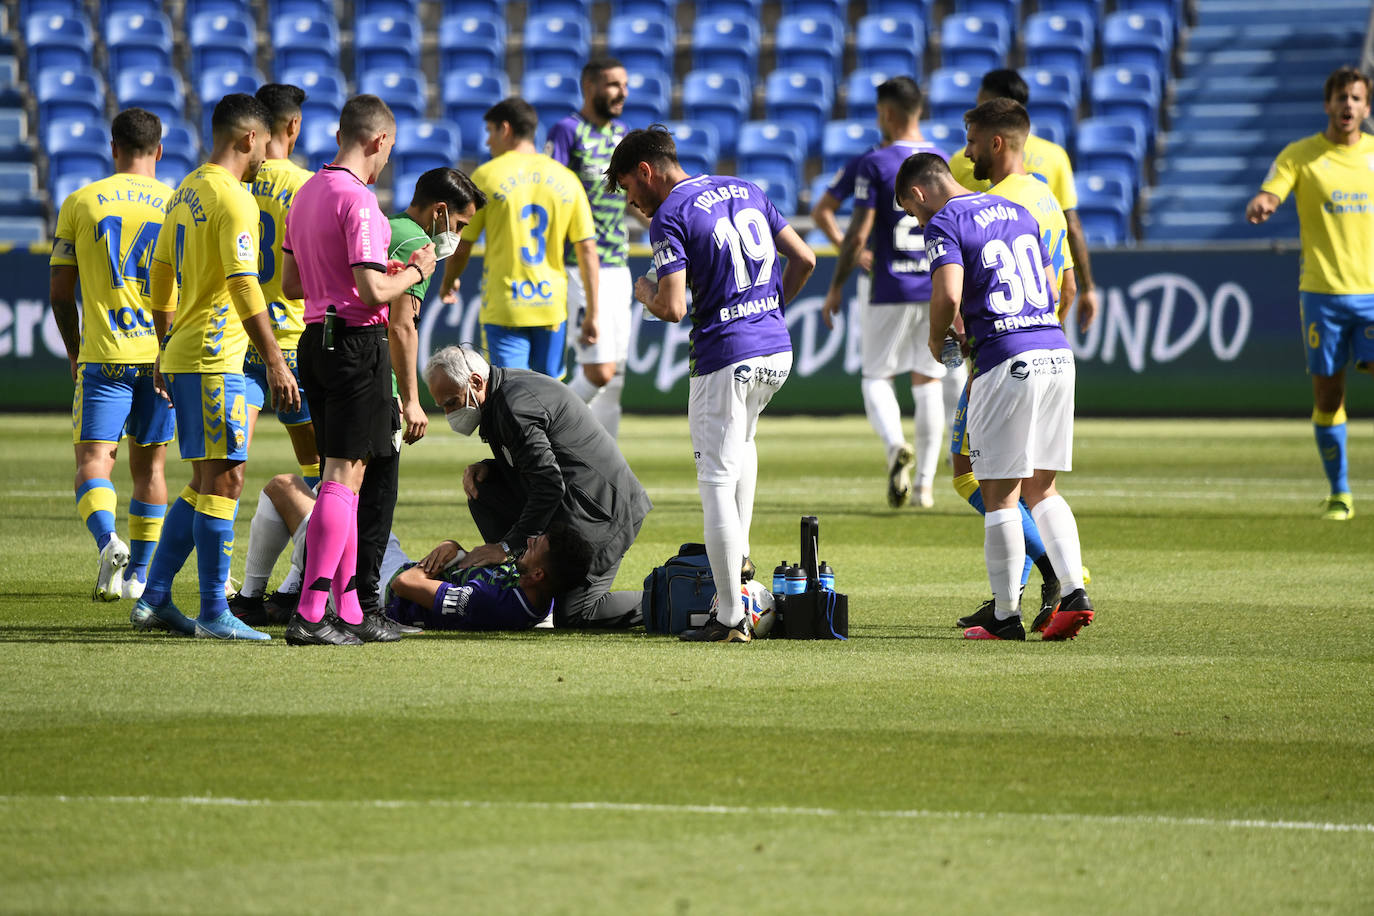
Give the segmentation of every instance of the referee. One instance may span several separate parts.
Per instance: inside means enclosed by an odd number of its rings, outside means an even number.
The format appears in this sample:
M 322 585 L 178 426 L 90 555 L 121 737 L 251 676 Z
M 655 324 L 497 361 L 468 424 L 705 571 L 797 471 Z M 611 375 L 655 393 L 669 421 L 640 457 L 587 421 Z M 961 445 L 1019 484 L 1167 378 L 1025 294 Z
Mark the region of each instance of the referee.
M 429 279 L 436 265 L 433 245 L 422 246 L 403 264 L 389 261 L 390 225 L 370 188 L 386 165 L 394 142 L 395 118 L 386 104 L 374 95 L 358 95 L 346 102 L 339 120 L 337 157 L 301 187 L 289 212 L 283 246 L 283 288 L 286 295 L 304 298 L 306 326 L 298 347 L 299 370 L 306 390 L 323 465 L 321 489 L 306 534 L 307 552 L 301 598 L 285 638 L 290 645 L 356 645 L 364 641 L 395 641 L 401 634 L 362 611 L 355 584 L 358 547 L 358 496 L 368 460 L 394 455 L 393 432 L 400 426 L 392 389 L 387 334 L 389 303 L 419 280 Z M 332 595 L 339 625 L 325 618 L 326 599 Z

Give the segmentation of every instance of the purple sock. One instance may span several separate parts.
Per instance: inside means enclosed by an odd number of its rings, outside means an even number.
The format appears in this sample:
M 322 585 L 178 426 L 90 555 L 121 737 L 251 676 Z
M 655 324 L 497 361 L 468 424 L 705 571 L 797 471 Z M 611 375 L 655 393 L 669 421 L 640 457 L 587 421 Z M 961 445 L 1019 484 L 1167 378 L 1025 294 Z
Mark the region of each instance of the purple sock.
M 327 480 L 322 485 L 308 524 L 306 535 L 307 552 L 298 611 L 304 619 L 313 623 L 322 619 L 326 609 L 326 601 L 331 589 L 331 579 L 339 568 L 351 531 L 356 542 L 356 525 L 355 496 L 346 485 Z

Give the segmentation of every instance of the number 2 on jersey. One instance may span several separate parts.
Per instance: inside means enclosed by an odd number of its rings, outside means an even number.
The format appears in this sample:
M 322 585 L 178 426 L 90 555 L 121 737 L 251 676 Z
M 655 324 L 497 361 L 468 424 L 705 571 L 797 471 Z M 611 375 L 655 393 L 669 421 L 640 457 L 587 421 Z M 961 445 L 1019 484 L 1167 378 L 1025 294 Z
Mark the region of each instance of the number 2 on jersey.
M 718 248 L 729 248 L 732 261 L 736 289 L 741 292 L 770 281 L 776 253 L 771 231 L 764 216 L 757 208 L 750 207 L 739 210 L 733 217 L 721 217 L 715 223 L 713 236 Z

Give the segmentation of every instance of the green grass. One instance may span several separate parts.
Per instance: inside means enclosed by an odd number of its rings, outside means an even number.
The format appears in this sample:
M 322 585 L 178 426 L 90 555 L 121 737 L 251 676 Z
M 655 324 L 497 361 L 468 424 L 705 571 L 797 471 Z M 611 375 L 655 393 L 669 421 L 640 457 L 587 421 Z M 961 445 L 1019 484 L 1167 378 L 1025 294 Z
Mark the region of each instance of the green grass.
M 940 477 L 935 511 L 885 509 L 880 448 L 862 418 L 764 418 L 752 553 L 762 571 L 795 556 L 799 515 L 820 515 L 823 550 L 851 604 L 851 641 L 695 647 L 641 634 L 437 634 L 349 651 L 205 643 L 133 634 L 126 606 L 87 602 L 95 553 L 73 510 L 68 422 L 63 417 L 0 417 L 0 912 L 951 913 L 1367 912 L 1374 895 L 1374 565 L 1374 501 L 1345 526 L 1316 519 L 1324 484 L 1305 422 L 1079 422 L 1075 472 L 1061 481 L 1079 521 L 1099 619 L 1071 644 L 968 644 L 951 623 L 986 595 L 979 521 Z M 684 541 L 700 539 L 700 515 L 684 418 L 627 417 L 621 445 L 656 503 L 618 583 L 631 588 Z M 412 555 L 447 536 L 472 539 L 457 479 L 483 447 L 439 428 L 404 457 L 396 530 Z M 257 489 L 271 473 L 293 467 L 285 435 L 270 419 L 260 426 L 240 518 L 238 577 Z M 1374 492 L 1370 429 L 1351 428 L 1356 499 Z M 193 567 L 178 580 L 177 601 L 195 607 Z M 127 470 L 115 479 L 127 503 Z M 171 468 L 174 493 L 187 474 Z

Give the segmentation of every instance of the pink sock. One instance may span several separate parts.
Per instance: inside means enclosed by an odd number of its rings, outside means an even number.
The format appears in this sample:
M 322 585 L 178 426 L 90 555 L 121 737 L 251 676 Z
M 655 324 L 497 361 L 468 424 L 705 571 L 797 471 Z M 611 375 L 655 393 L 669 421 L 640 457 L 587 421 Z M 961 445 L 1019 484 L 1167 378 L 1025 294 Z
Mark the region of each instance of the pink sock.
M 323 618 L 326 608 L 326 600 L 331 590 L 331 578 L 339 567 L 351 532 L 355 543 L 354 552 L 356 557 L 356 497 L 348 487 L 334 481 L 326 481 L 322 485 L 308 524 L 306 535 L 306 561 L 303 573 L 301 594 L 297 610 L 306 621 L 317 622 Z
M 356 516 L 357 512 L 358 496 L 349 492 L 352 499 L 352 522 L 348 528 L 348 534 L 338 566 L 333 578 L 331 589 L 337 614 L 346 623 L 356 625 L 362 623 L 362 611 L 356 590 L 357 528 Z

